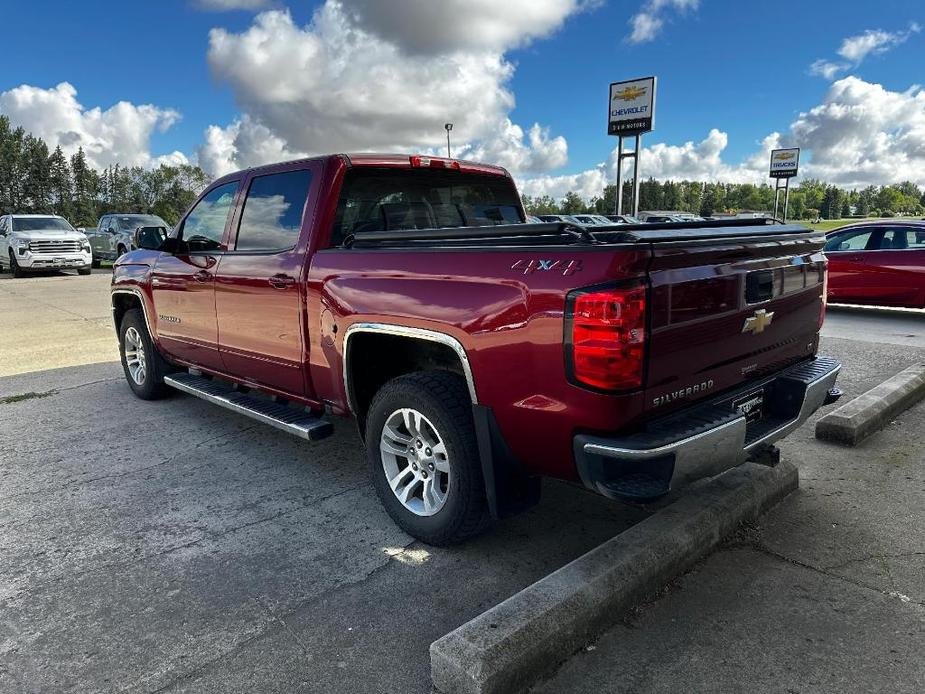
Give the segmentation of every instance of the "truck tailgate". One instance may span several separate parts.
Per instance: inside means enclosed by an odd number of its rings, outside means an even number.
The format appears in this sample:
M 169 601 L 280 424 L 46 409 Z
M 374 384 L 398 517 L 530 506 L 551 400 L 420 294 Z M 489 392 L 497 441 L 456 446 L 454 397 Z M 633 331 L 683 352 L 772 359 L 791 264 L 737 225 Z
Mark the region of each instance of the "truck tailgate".
M 824 296 L 825 259 L 822 253 L 824 236 L 798 226 L 764 226 L 691 233 L 696 230 L 661 231 L 661 236 L 644 235 L 652 250 L 650 270 L 650 326 L 646 388 L 646 409 L 654 414 L 667 413 L 796 362 L 815 354 Z

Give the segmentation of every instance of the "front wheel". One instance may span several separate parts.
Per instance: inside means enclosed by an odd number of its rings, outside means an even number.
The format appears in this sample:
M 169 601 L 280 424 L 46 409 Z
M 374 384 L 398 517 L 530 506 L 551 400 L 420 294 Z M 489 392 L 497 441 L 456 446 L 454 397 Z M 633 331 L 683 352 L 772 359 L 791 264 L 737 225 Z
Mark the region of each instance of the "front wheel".
M 141 399 L 152 400 L 161 398 L 169 394 L 171 389 L 163 382 L 163 378 L 170 370 L 169 366 L 157 350 L 148 332 L 141 309 L 131 309 L 125 313 L 120 326 L 120 355 L 125 377 L 132 391 Z
M 369 468 L 377 494 L 390 516 L 405 532 L 428 544 L 442 546 L 459 542 L 484 531 L 490 522 L 469 396 L 463 378 L 450 372 L 433 371 L 413 373 L 393 379 L 381 388 L 371 403 L 366 422 L 366 443 Z
M 25 274 L 19 265 L 12 250 L 9 251 L 10 272 L 13 278 L 21 278 L 25 276 Z

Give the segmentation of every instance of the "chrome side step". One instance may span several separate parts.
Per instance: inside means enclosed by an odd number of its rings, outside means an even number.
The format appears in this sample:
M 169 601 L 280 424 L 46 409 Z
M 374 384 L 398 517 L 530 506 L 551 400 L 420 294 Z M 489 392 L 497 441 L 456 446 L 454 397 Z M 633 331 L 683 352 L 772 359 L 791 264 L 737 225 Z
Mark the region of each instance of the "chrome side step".
M 334 431 L 331 422 L 308 413 L 279 403 L 245 394 L 206 377 L 189 373 L 176 373 L 164 377 L 164 382 L 171 387 L 282 430 L 307 440 L 315 441 L 331 435 Z

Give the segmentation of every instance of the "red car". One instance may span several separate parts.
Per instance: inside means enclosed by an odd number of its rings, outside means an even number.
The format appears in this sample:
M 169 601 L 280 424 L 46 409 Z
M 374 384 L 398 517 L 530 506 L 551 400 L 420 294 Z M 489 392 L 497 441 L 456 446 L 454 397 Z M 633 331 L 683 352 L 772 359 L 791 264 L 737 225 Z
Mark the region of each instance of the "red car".
M 925 221 L 868 222 L 843 227 L 828 234 L 825 249 L 829 262 L 828 299 L 835 302 L 920 308 L 925 307 Z
M 489 521 L 536 503 L 541 475 L 579 481 L 608 497 L 647 498 L 766 454 L 770 446 L 836 397 L 837 361 L 816 355 L 824 304 L 824 236 L 796 225 L 768 225 L 761 221 L 622 225 L 595 231 L 563 222 L 528 225 L 511 175 L 497 167 L 434 157 L 386 155 L 334 155 L 238 172 L 213 182 L 169 235 L 155 226 L 136 231 L 137 250 L 120 257 L 113 272 L 112 305 L 126 379 L 138 397 L 151 400 L 177 389 L 308 440 L 329 436 L 334 416 L 352 416 L 359 428 L 374 486 L 390 515 L 411 535 L 434 545 L 457 541 L 483 530 Z

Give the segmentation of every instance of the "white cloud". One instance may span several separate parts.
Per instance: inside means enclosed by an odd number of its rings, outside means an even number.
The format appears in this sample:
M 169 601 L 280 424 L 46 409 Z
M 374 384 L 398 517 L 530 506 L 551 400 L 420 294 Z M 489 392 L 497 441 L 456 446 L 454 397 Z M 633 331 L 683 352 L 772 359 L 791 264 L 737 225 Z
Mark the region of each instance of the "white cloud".
M 457 50 L 504 50 L 527 43 L 534 39 L 547 36 L 559 28 L 570 14 L 601 4 L 602 0 L 393 0 L 386 2 L 379 0 L 341 0 L 345 12 L 363 29 L 410 52 L 433 54 L 441 54 Z
M 642 43 L 654 40 L 664 25 L 664 13 L 669 10 L 681 11 L 696 10 L 699 5 L 699 0 L 646 0 L 640 9 L 629 21 L 632 30 L 627 39 L 630 43 Z
M 899 32 L 889 32 L 882 30 L 868 30 L 860 35 L 844 39 L 837 53 L 857 65 L 869 55 L 882 53 L 906 41 L 912 34 L 920 31 L 920 26 L 916 23 L 912 23 L 908 30 Z
M 821 76 L 828 80 L 832 79 L 840 72 L 850 67 L 850 64 L 842 62 L 836 62 L 823 59 L 819 59 L 812 63 L 809 70 L 811 74 Z
M 920 25 L 914 22 L 904 31 L 890 32 L 880 29 L 866 31 L 861 34 L 844 39 L 837 53 L 845 60 L 841 61 L 832 61 L 824 59 L 817 60 L 809 67 L 810 74 L 819 75 L 828 80 L 832 80 L 840 73 L 852 67 L 857 67 L 870 55 L 881 54 L 907 41 L 913 34 L 918 33 L 921 29 Z
M 52 88 L 46 89 L 29 85 L 22 85 L 0 93 L 0 112 L 8 116 L 12 123 L 45 140 L 51 149 L 59 144 L 67 155 L 73 154 L 82 146 L 91 165 L 101 169 L 111 164 L 150 166 L 163 161 L 172 163 L 185 162 L 187 158 L 179 151 L 157 159 L 150 154 L 150 140 L 155 131 L 164 132 L 180 119 L 178 111 L 150 105 L 136 105 L 123 100 L 105 110 L 98 107 L 87 109 L 77 101 L 77 91 L 70 83 L 63 82 Z
M 225 11 L 234 10 L 257 10 L 265 8 L 271 4 L 271 0 L 194 0 L 194 5 L 202 9 L 207 10 Z
M 389 3 L 387 13 L 379 3 L 363 0 L 327 0 L 306 27 L 296 26 L 287 10 L 262 12 L 247 30 L 238 34 L 219 28 L 210 33 L 209 61 L 215 75 L 229 84 L 244 115 L 225 128 L 212 126 L 199 153 L 201 163 L 215 174 L 290 156 L 336 151 L 441 151 L 445 140 L 444 122 L 453 122 L 454 153 L 481 155 L 517 171 L 541 171 L 563 165 L 567 159 L 567 142 L 535 123 L 527 132 L 508 118 L 515 99 L 507 86 L 515 70 L 503 51 L 554 31 L 568 15 L 596 4 L 579 0 L 509 0 L 502 4 L 480 0 L 484 12 L 462 11 L 470 5 L 464 0 L 437 3 L 407 0 Z
M 806 168 L 807 174 L 848 187 L 892 183 L 909 179 L 925 186 L 925 94 L 920 87 L 915 86 L 904 92 L 895 92 L 853 76 L 848 76 L 832 84 L 821 104 L 798 116 L 791 126 L 789 138 L 794 144 L 811 150 L 812 161 Z

